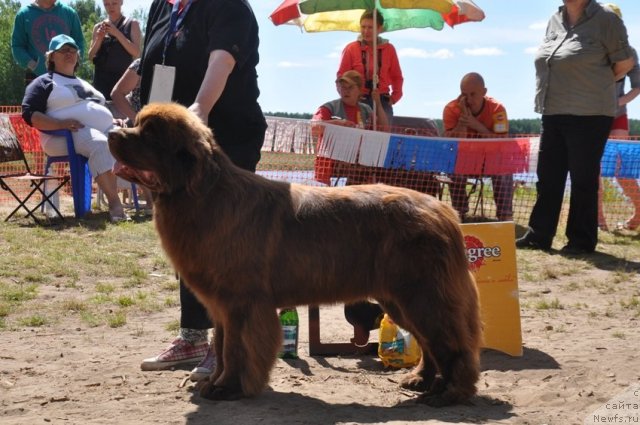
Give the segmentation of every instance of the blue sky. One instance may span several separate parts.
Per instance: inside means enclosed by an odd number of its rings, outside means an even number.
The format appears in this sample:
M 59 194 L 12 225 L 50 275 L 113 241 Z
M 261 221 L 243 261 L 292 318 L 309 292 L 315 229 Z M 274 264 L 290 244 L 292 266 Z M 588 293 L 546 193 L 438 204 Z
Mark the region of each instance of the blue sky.
M 533 66 L 533 54 L 543 35 L 548 18 L 562 4 L 562 0 L 473 0 L 485 11 L 486 19 L 478 23 L 467 23 L 451 28 L 447 26 L 440 32 L 429 29 L 402 30 L 382 35 L 393 43 L 398 51 L 405 79 L 404 96 L 395 107 L 395 115 L 401 115 L 440 118 L 444 104 L 458 95 L 460 78 L 466 73 L 472 71 L 480 72 L 485 78 L 489 94 L 505 104 L 508 114 L 512 118 L 535 118 L 539 116 L 532 110 L 535 87 L 535 74 Z M 320 104 L 337 97 L 334 82 L 342 48 L 358 34 L 347 32 L 306 33 L 294 26 L 274 26 L 268 17 L 282 0 L 250 0 L 260 26 L 260 64 L 258 69 L 261 94 L 259 101 L 264 111 L 303 112 L 313 113 Z M 631 44 L 640 48 L 640 0 L 619 0 L 615 3 L 621 8 L 628 31 Z M 124 0 L 124 12 L 140 7 L 148 7 L 150 0 Z M 640 119 L 640 97 L 629 105 L 629 117 Z

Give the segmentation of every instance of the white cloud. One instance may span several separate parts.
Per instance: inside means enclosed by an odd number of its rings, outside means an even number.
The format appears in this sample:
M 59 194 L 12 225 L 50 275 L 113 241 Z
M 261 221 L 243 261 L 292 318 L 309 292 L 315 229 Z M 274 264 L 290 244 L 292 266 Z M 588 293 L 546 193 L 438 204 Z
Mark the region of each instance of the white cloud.
M 529 55 L 533 55 L 537 52 L 538 48 L 537 46 L 533 46 L 531 47 L 527 47 L 524 51 L 525 53 Z
M 441 49 L 434 51 L 428 51 L 423 49 L 413 48 L 400 48 L 398 52 L 399 57 L 415 58 L 426 59 L 449 59 L 454 57 L 454 53 L 448 49 Z
M 505 54 L 504 50 L 494 47 L 485 47 L 483 48 L 467 48 L 463 49 L 463 53 L 468 56 L 501 56 Z
M 528 28 L 532 30 L 545 30 L 547 26 L 547 22 L 545 21 L 538 21 L 531 24 L 530 24 Z
M 469 40 L 481 38 L 485 43 L 502 45 L 506 44 L 529 43 L 539 42 L 542 38 L 544 34 L 544 28 L 533 30 L 524 26 L 514 26 L 510 24 L 492 26 L 478 23 L 470 23 L 450 28 L 445 28 L 441 31 L 435 31 L 428 29 L 410 29 L 389 33 L 388 38 L 395 44 L 401 41 L 409 41 L 427 43 L 435 43 L 443 45 L 469 44 Z
M 277 67 L 284 68 L 303 68 L 311 66 L 308 64 L 299 63 L 287 61 L 282 61 L 277 63 Z

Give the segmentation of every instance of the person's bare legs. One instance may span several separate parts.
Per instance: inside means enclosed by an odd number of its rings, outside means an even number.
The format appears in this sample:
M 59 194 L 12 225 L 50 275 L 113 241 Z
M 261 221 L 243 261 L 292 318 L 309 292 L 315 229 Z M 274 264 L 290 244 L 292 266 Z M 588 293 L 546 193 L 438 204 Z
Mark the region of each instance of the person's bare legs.
M 622 189 L 625 196 L 627 196 L 632 203 L 634 207 L 634 212 L 633 216 L 628 219 L 625 224 L 625 228 L 632 230 L 634 230 L 640 226 L 640 188 L 636 180 L 631 178 L 617 178 L 616 180 Z
M 125 215 L 123 207 L 118 195 L 116 177 L 110 170 L 101 174 L 95 178 L 97 184 L 104 193 L 107 199 L 109 206 L 109 211 L 111 219 L 114 220 L 125 218 Z
M 616 177 L 616 180 L 622 189 L 625 196 L 627 196 L 634 206 L 634 214 L 624 223 L 624 227 L 631 230 L 634 230 L 640 226 L 640 187 L 635 179 L 625 178 L 620 178 Z M 629 137 L 629 131 L 624 129 L 613 129 L 610 133 L 610 137 L 625 139 Z M 616 167 L 616 175 L 618 172 L 619 162 Z

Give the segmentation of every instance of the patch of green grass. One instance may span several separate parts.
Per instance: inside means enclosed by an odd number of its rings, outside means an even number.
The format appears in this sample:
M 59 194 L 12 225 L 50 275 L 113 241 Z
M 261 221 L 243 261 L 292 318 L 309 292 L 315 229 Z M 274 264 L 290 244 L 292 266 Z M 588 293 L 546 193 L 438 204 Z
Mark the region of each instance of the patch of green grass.
M 535 309 L 540 310 L 557 310 L 564 309 L 564 305 L 562 305 L 558 299 L 559 298 L 555 298 L 555 299 L 551 301 L 543 300 L 538 301 L 535 305 Z
M 103 323 L 101 318 L 93 312 L 89 311 L 83 311 L 80 315 L 81 320 L 88 326 L 91 327 L 95 327 L 99 326 Z
M 0 318 L 8 316 L 10 311 L 10 304 L 5 302 L 0 302 Z
M 112 303 L 114 299 L 110 296 L 102 293 L 99 293 L 90 298 L 90 302 L 94 303 L 95 304 L 105 304 Z
M 118 311 L 107 316 L 107 322 L 108 326 L 112 328 L 116 328 L 124 326 L 127 322 L 127 318 L 125 313 L 122 311 Z
M 165 329 L 170 332 L 176 333 L 179 331 L 180 327 L 180 321 L 178 320 L 174 320 L 166 324 L 165 327 Z
M 145 283 L 146 279 L 146 277 L 136 276 L 132 276 L 132 277 L 126 280 L 123 284 L 123 288 L 127 288 L 127 289 L 140 287 Z
M 626 335 L 625 333 L 620 331 L 617 331 L 612 334 L 613 337 L 621 339 L 626 339 Z
M 122 295 L 117 298 L 117 304 L 122 307 L 129 307 L 135 304 L 137 302 L 131 297 L 126 295 Z
M 635 315 L 636 317 L 640 316 L 640 299 L 635 296 L 633 296 L 627 301 L 623 300 L 619 302 L 623 309 L 625 309 L 635 311 Z
M 115 289 L 114 285 L 110 284 L 99 283 L 95 285 L 95 290 L 100 293 L 105 294 L 109 294 L 114 293 Z
M 26 317 L 20 319 L 19 322 L 22 326 L 33 327 L 38 327 L 46 325 L 48 321 L 45 317 L 39 314 L 33 314 L 33 315 Z
M 64 311 L 77 312 L 82 312 L 86 310 L 87 309 L 87 305 L 84 301 L 73 298 L 69 299 L 67 299 L 63 301 L 62 300 L 61 307 Z
M 163 290 L 172 292 L 180 290 L 179 289 L 179 281 L 175 279 L 172 279 L 172 280 L 164 282 L 161 286 Z
M 167 307 L 175 307 L 180 305 L 180 302 L 178 298 L 176 297 L 166 297 L 164 301 L 164 306 Z
M 618 284 L 621 283 L 625 283 L 633 281 L 633 278 L 636 273 L 631 273 L 625 270 L 616 270 L 612 278 L 612 283 Z
M 25 286 L 21 286 L 7 285 L 0 289 L 0 299 L 11 302 L 23 302 L 34 299 L 37 295 L 37 285 L 32 284 Z

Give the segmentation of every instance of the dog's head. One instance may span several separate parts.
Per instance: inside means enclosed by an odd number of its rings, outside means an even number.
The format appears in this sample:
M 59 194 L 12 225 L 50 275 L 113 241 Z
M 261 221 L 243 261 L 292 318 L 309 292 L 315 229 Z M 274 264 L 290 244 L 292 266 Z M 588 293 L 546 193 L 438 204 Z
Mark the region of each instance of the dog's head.
M 134 128 L 124 128 L 111 131 L 108 138 L 109 148 L 115 159 L 114 173 L 129 181 L 140 184 L 159 194 L 167 194 L 181 190 L 194 191 L 198 184 L 207 174 L 206 169 L 215 166 L 212 154 L 218 148 L 214 143 L 211 130 L 193 113 L 184 107 L 174 103 L 155 103 L 145 107 L 138 113 Z

